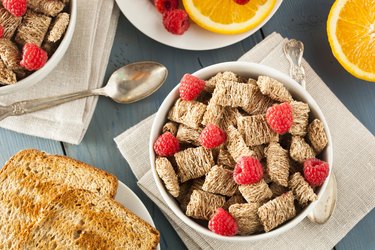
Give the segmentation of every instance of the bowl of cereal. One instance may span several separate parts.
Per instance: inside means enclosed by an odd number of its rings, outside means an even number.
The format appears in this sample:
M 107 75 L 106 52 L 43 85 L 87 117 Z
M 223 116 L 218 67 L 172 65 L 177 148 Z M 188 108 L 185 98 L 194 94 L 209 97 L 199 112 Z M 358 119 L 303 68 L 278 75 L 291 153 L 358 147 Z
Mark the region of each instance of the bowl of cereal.
M 64 1 L 56 0 L 46 2 L 44 1 L 27 1 L 27 7 L 16 9 L 11 8 L 11 0 L 0 6 L 0 25 L 3 31 L 0 40 L 0 95 L 19 92 L 39 82 L 49 74 L 57 65 L 60 62 L 68 48 L 72 39 L 75 27 L 77 14 L 77 0 Z
M 265 239 L 275 236 L 292 228 L 304 219 L 313 209 L 325 191 L 332 168 L 333 153 L 330 132 L 325 118 L 318 105 L 308 92 L 288 76 L 272 68 L 254 63 L 240 62 L 226 62 L 204 68 L 192 74 L 185 74 L 179 83 L 164 100 L 157 113 L 151 130 L 149 147 L 151 167 L 156 184 L 163 198 L 171 210 L 186 224 L 200 233 L 216 239 L 235 242 Z

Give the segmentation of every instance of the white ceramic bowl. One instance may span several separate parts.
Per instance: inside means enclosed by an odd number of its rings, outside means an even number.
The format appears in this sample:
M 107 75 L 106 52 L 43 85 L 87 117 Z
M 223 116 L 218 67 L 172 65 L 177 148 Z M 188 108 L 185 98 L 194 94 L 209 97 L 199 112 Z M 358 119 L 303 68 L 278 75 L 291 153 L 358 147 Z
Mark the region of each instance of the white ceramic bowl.
M 64 36 L 60 44 L 57 49 L 54 53 L 48 60 L 46 64 L 40 69 L 34 72 L 30 75 L 14 84 L 2 86 L 0 88 L 0 95 L 10 94 L 11 93 L 23 91 L 26 89 L 39 82 L 47 76 L 57 65 L 63 57 L 69 46 L 72 39 L 76 23 L 77 13 L 77 0 L 70 0 L 70 21 L 68 27 Z
M 332 141 L 329 129 L 325 118 L 318 105 L 308 92 L 296 82 L 288 76 L 272 68 L 259 64 L 243 62 L 227 62 L 214 65 L 202 69 L 192 74 L 202 79 L 207 79 L 219 72 L 227 71 L 231 71 L 241 76 L 257 78 L 260 75 L 266 75 L 278 80 L 287 88 L 295 99 L 308 103 L 312 113 L 313 117 L 320 119 L 324 124 L 325 129 L 328 139 L 328 144 L 322 154 L 323 160 L 329 163 L 330 168 L 330 172 L 325 182 L 320 189 L 318 193 L 318 200 L 312 203 L 308 206 L 293 219 L 275 229 L 270 232 L 247 236 L 237 236 L 227 237 L 216 234 L 212 232 L 207 228 L 202 226 L 184 214 L 175 200 L 166 190 L 162 181 L 158 176 L 155 169 L 155 154 L 153 150 L 153 144 L 161 132 L 167 116 L 167 113 L 179 96 L 178 85 L 173 89 L 163 102 L 157 113 L 151 130 L 149 150 L 152 172 L 158 188 L 163 198 L 173 212 L 186 224 L 200 233 L 213 238 L 230 242 L 239 242 L 265 239 L 273 237 L 290 229 L 303 220 L 314 208 L 316 204 L 320 199 L 325 190 L 332 171 L 333 152 L 332 151 Z

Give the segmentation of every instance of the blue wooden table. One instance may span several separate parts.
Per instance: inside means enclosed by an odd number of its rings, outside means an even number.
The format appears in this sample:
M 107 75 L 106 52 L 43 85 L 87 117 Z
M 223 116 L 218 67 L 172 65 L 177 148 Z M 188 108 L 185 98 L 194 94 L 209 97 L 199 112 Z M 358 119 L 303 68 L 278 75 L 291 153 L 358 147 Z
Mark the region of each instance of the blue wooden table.
M 235 60 L 271 33 L 276 31 L 287 37 L 302 40 L 305 44 L 305 57 L 315 70 L 338 97 L 365 126 L 374 134 L 375 130 L 375 83 L 368 83 L 354 78 L 341 67 L 331 54 L 326 35 L 326 22 L 329 10 L 334 1 L 320 0 L 285 0 L 276 14 L 262 29 L 243 41 L 225 48 L 202 52 L 186 51 L 172 48 L 158 43 L 144 35 L 130 24 L 124 16 L 120 17 L 116 36 L 106 75 L 107 80 L 112 71 L 127 63 L 144 60 L 154 60 L 163 63 L 169 70 L 169 76 L 164 86 L 152 96 L 136 104 L 122 105 L 113 102 L 105 98 L 100 99 L 91 123 L 83 142 L 78 146 L 22 135 L 0 128 L 0 164 L 4 163 L 12 155 L 21 149 L 30 148 L 37 148 L 52 153 L 67 155 L 108 171 L 112 173 L 129 186 L 143 201 L 154 219 L 157 227 L 161 232 L 161 249 L 184 249 L 183 243 L 159 210 L 140 190 L 136 184 L 136 180 L 127 163 L 122 157 L 115 144 L 113 138 L 156 111 L 164 98 L 185 72 L 193 72 L 203 67 L 220 62 Z M 336 245 L 336 250 L 353 249 L 375 249 L 375 210 L 373 210 Z

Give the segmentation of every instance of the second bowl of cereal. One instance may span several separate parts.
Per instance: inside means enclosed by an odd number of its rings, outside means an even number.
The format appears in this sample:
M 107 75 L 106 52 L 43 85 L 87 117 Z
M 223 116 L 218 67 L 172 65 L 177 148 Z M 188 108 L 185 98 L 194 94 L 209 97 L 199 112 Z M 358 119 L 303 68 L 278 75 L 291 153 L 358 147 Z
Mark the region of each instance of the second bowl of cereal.
M 266 239 L 287 231 L 299 223 L 313 210 L 326 188 L 332 169 L 332 141 L 326 120 L 318 105 L 306 90 L 288 76 L 267 66 L 243 62 L 226 62 L 204 68 L 192 74 L 185 74 L 178 85 L 171 91 L 158 110 L 151 130 L 149 150 L 153 175 L 160 193 L 171 210 L 186 224 L 200 233 L 221 240 L 234 242 Z
M 17 2 L 17 8 L 13 8 L 13 0 L 4 1 L 0 8 L 0 95 L 23 91 L 27 88 L 39 82 L 49 74 L 57 65 L 61 61 L 71 42 L 75 28 L 77 15 L 77 0 L 64 1 L 58 0 L 47 1 L 27 0 L 21 0 Z

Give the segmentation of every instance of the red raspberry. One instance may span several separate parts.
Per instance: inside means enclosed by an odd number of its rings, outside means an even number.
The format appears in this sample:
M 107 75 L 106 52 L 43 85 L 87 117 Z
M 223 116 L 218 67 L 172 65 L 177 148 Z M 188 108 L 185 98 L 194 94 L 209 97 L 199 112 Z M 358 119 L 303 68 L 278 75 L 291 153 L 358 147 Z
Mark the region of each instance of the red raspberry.
M 1 24 L 0 26 L 0 38 L 3 38 L 4 34 L 4 28 Z
M 222 208 L 218 208 L 216 212 L 209 221 L 208 228 L 213 232 L 220 235 L 227 236 L 232 236 L 236 234 L 237 234 L 238 230 L 237 222 L 236 221 L 231 214 L 226 211 Z
M 161 13 L 163 13 L 167 11 L 173 10 L 178 8 L 178 0 L 154 0 L 154 4 L 157 10 Z
M 307 159 L 304 163 L 304 167 L 303 172 L 304 170 L 304 176 L 307 182 L 312 186 L 320 186 L 323 184 L 329 173 L 329 167 L 328 163 L 315 158 L 310 158 L 312 159 Z
M 288 132 L 293 123 L 292 106 L 288 103 L 284 103 L 277 105 L 273 105 L 273 106 L 267 109 L 266 116 L 267 123 L 268 123 L 272 130 L 279 134 L 283 134 L 287 132 Z
M 185 74 L 180 81 L 180 84 L 179 91 L 181 99 L 188 101 L 190 101 L 196 98 L 201 92 L 204 89 L 205 85 L 205 81 L 202 80 L 190 74 Z
M 174 9 L 176 10 L 167 11 L 163 13 L 163 24 L 167 31 L 173 34 L 180 35 L 181 35 L 186 31 L 187 31 L 190 25 L 189 19 L 188 15 L 185 10 Z
M 12 14 L 17 17 L 23 16 L 26 12 L 27 8 L 27 1 L 25 0 L 3 0 L 2 2 L 5 9 L 6 9 Z
M 153 146 L 156 154 L 160 156 L 172 156 L 177 152 L 179 151 L 180 145 L 179 147 L 179 142 L 177 138 L 173 136 L 174 135 L 169 132 L 167 132 L 158 137 Z
M 199 137 L 199 140 L 202 146 L 209 149 L 214 148 L 219 146 L 225 142 L 227 138 L 226 132 L 224 131 L 220 128 L 213 124 L 208 124 L 202 131 Z
M 46 52 L 35 44 L 28 43 L 24 45 L 23 50 L 23 55 L 22 60 L 20 63 L 20 65 L 30 71 L 37 70 L 44 66 L 48 59 L 48 56 Z
M 238 4 L 243 5 L 247 4 L 250 0 L 233 0 Z
M 259 160 L 253 157 L 248 156 L 244 156 L 238 161 L 233 172 L 233 177 L 235 182 L 240 185 L 253 184 L 259 182 L 263 177 L 263 168 Z

